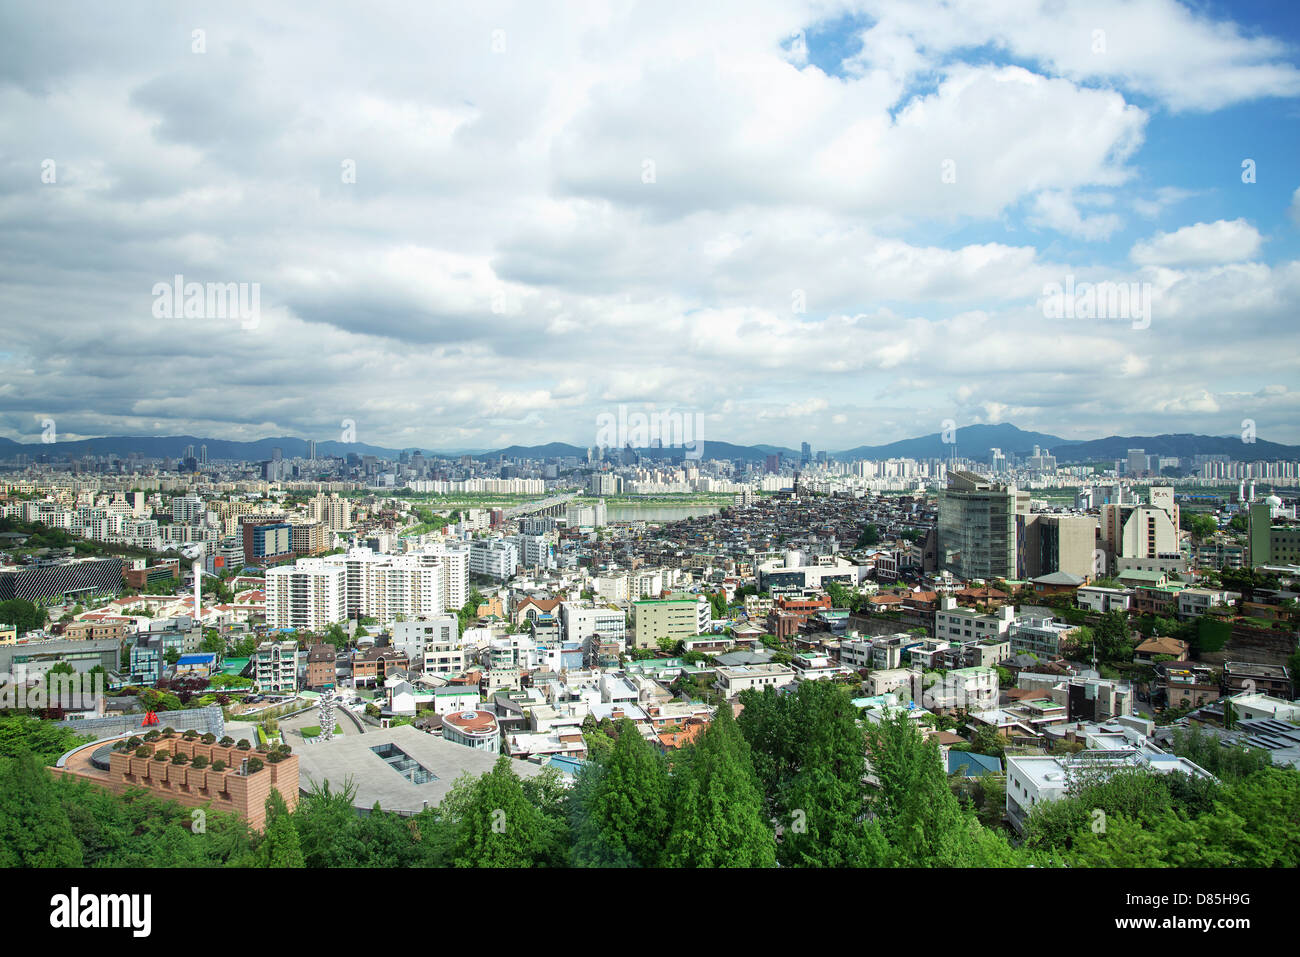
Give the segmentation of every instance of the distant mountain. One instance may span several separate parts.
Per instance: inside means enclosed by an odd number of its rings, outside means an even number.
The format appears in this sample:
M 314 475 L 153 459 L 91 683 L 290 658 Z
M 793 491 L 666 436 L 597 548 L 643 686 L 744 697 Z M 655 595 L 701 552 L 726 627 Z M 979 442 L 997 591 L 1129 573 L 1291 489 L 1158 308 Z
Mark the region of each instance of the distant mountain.
M 1060 464 L 1108 461 L 1125 457 L 1129 449 L 1141 448 L 1147 453 L 1186 458 L 1201 454 L 1227 455 L 1238 460 L 1300 459 L 1300 448 L 1262 440 L 1247 445 L 1237 436 L 1170 434 L 1151 436 L 1112 436 L 1091 441 L 1069 440 L 1049 434 L 1022 430 L 1009 423 L 993 425 L 974 424 L 957 428 L 946 443 L 942 431 L 877 446 L 861 446 L 829 454 L 836 460 L 902 458 L 927 459 L 957 457 L 988 462 L 993 448 L 1019 456 L 1031 455 L 1035 445 L 1054 454 Z M 182 435 L 176 436 L 115 436 L 48 443 L 20 443 L 0 436 L 0 459 L 10 459 L 21 452 L 33 457 L 46 453 L 56 458 L 111 454 L 122 458 L 134 452 L 146 458 L 181 458 L 187 446 L 207 446 L 208 460 L 261 461 L 271 459 L 273 448 L 280 448 L 284 458 L 305 458 L 308 440 L 296 437 L 270 437 L 247 442 Z M 456 457 L 467 454 L 481 460 L 510 459 L 586 458 L 587 448 L 559 442 L 530 446 L 515 445 L 497 450 L 443 450 L 420 447 L 401 449 L 329 440 L 317 442 L 317 456 L 371 455 L 395 460 L 402 451 L 421 451 L 427 456 Z M 741 445 L 718 441 L 704 441 L 703 458 L 762 463 L 770 453 L 797 460 L 800 452 L 789 448 L 765 444 Z M 642 459 L 654 461 L 682 460 L 686 450 L 676 447 L 639 449 Z
M 708 459 L 726 459 L 744 461 L 763 461 L 767 454 L 779 452 L 789 455 L 797 455 L 792 450 L 771 446 L 745 446 L 706 440 L 703 444 L 702 457 Z M 551 443 L 546 445 L 532 446 L 513 446 L 486 453 L 483 457 L 490 460 L 498 457 L 513 458 L 543 458 L 576 456 L 585 461 L 587 449 L 561 443 Z M 636 449 L 643 460 L 660 461 L 674 461 L 683 459 L 690 450 L 679 446 L 667 446 Z M 610 449 L 607 454 L 617 451 Z
M 1059 462 L 1085 463 L 1095 461 L 1107 461 L 1126 457 L 1129 449 L 1141 449 L 1147 454 L 1186 458 L 1196 455 L 1226 455 L 1238 460 L 1250 461 L 1300 458 L 1300 446 L 1291 446 L 1260 440 L 1247 444 L 1238 436 L 1211 436 L 1191 434 L 1162 434 L 1164 435 L 1131 437 L 1113 436 L 1102 439 L 1078 442 L 1060 442 L 1053 452 Z
M 559 458 L 575 456 L 585 461 L 587 454 L 587 449 L 560 442 L 554 442 L 543 445 L 531 446 L 524 446 L 514 445 L 506 448 L 484 452 L 478 457 L 489 460 L 501 457 L 510 458 L 530 458 L 534 459 Z
M 194 446 L 196 456 L 200 447 L 206 445 L 209 460 L 261 461 L 270 459 L 274 448 L 280 448 L 284 458 L 303 458 L 308 454 L 308 440 L 295 437 L 272 437 L 247 442 L 182 435 L 178 436 L 113 436 L 49 443 L 21 443 L 0 437 L 0 458 L 11 458 L 20 452 L 32 456 L 43 454 L 59 457 L 77 457 L 89 455 L 115 455 L 121 457 L 136 453 L 146 458 L 181 458 L 187 446 Z M 350 453 L 395 458 L 403 451 L 361 443 L 347 443 L 329 440 L 317 442 L 317 455 L 341 457 Z M 426 454 L 435 455 L 464 454 L 423 449 Z M 413 446 L 404 451 L 415 451 Z
M 948 438 L 955 438 L 955 453 L 957 457 L 986 461 L 990 459 L 990 449 L 999 448 L 1005 454 L 1025 455 L 1032 454 L 1034 446 L 1049 450 L 1068 444 L 1064 439 L 1049 434 L 1025 431 L 1006 423 L 995 425 L 971 425 L 957 428 Z M 926 459 L 948 459 L 954 455 L 954 443 L 944 441 L 945 435 L 942 431 L 921 437 L 901 440 L 881 446 L 862 446 L 831 454 L 836 460 L 903 458 Z

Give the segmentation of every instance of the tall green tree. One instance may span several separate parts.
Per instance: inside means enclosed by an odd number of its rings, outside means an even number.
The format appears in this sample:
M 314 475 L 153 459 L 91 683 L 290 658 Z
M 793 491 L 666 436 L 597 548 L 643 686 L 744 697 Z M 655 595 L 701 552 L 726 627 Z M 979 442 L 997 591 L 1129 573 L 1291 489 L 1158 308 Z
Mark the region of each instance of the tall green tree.
M 265 803 L 266 817 L 264 834 L 257 852 L 259 866 L 271 868 L 301 868 L 305 866 L 298 834 L 285 802 L 277 790 L 272 789 Z
M 44 607 L 26 599 L 10 599 L 0 603 L 0 622 L 14 625 L 17 633 L 21 637 L 25 632 L 43 627 L 48 619 L 48 613 Z
M 668 777 L 664 760 L 638 732 L 630 719 L 619 720 L 619 735 L 606 761 L 589 763 L 581 773 L 593 777 L 592 787 L 582 789 L 581 802 L 575 809 L 573 860 L 575 865 L 604 867 L 655 866 L 662 851 L 668 826 L 669 802 Z
M 1003 838 L 979 825 L 972 811 L 962 808 L 950 789 L 935 739 L 926 740 L 908 715 L 901 711 L 867 727 L 868 756 L 878 785 L 871 802 L 872 811 L 891 849 L 892 862 L 898 866 L 921 867 L 1003 866 L 1014 863 L 1014 856 Z
M 555 828 L 529 800 L 507 757 L 501 756 L 492 771 L 465 786 L 463 793 L 453 800 L 454 823 L 457 830 L 452 850 L 454 865 L 460 867 L 503 867 L 507 868 L 541 866 L 552 863 L 555 847 Z
M 27 753 L 15 758 L 0 758 L 0 795 L 4 796 L 0 808 L 0 867 L 80 867 L 83 862 L 82 852 L 63 807 L 56 798 L 50 775 L 33 754 Z
M 803 682 L 790 700 L 799 734 L 796 744 L 796 767 L 778 799 L 784 831 L 778 854 L 781 863 L 788 866 L 829 867 L 881 866 L 889 854 L 880 827 L 867 820 L 865 797 L 865 739 L 847 688 L 826 681 Z
M 667 867 L 772 867 L 776 859 L 774 833 L 764 810 L 763 794 L 753 768 L 747 743 L 738 729 L 728 703 L 722 703 L 705 733 L 681 754 L 673 778 L 672 822 L 660 864 Z

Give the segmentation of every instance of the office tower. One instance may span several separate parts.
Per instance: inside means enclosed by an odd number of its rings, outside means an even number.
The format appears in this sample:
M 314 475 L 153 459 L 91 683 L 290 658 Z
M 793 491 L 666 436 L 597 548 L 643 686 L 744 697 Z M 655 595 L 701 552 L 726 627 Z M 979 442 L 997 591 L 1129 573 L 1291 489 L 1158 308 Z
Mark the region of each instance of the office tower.
M 941 566 L 964 578 L 1015 577 L 1017 572 L 1016 513 L 1029 513 L 1029 493 L 1017 491 L 1013 486 L 995 484 L 977 474 L 960 470 L 948 472 L 946 489 L 940 493 L 938 531 L 938 559 Z
M 1148 504 L 1103 504 L 1101 511 L 1101 545 L 1114 558 L 1177 559 L 1179 555 L 1178 537 L 1179 507 L 1174 503 L 1172 487 L 1152 487 Z

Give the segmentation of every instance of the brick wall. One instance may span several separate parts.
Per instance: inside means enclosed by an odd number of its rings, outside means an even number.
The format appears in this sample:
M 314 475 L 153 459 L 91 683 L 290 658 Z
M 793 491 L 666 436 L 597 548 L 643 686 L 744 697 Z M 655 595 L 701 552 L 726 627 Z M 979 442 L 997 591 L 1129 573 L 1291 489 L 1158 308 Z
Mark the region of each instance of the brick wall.
M 291 754 L 276 764 L 267 763 L 267 754 L 184 739 L 178 736 L 153 742 L 155 753 L 181 753 L 191 758 L 198 755 L 227 762 L 226 770 L 214 771 L 211 766 L 197 770 L 192 764 L 176 765 L 169 760 L 160 762 L 152 755 L 141 759 L 132 753 L 114 752 L 110 757 L 110 769 L 106 774 L 98 771 L 89 773 L 68 767 L 50 769 L 56 773 L 73 774 L 120 795 L 133 787 L 143 787 L 155 795 L 191 807 L 206 807 L 239 815 L 258 831 L 265 826 L 265 803 L 273 788 L 279 792 L 289 810 L 296 808 L 299 797 L 299 757 Z M 264 763 L 263 769 L 246 776 L 237 773 L 243 758 L 259 757 Z M 100 745 L 87 745 L 92 750 Z

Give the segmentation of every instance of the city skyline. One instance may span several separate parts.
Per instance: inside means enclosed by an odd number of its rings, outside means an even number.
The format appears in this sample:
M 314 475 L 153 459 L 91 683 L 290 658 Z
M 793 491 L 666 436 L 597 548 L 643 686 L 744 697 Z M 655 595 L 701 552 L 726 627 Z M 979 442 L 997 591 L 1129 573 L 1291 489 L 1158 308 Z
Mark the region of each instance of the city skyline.
M 867 1 L 549 10 L 492 3 L 447 15 L 415 5 L 359 22 L 343 5 L 77 7 L 51 25 L 36 8 L 7 10 L 3 64 L 6 137 L 0 211 L 6 234 L 0 306 L 12 318 L 1 355 L 0 436 L 32 443 L 51 425 L 60 437 L 155 434 L 338 437 L 391 448 L 498 448 L 557 440 L 592 446 L 600 418 L 626 404 L 701 416 L 703 439 L 835 449 L 941 432 L 945 422 L 1006 423 L 1075 440 L 1114 435 L 1237 434 L 1246 419 L 1268 440 L 1300 445 L 1300 392 L 1285 341 L 1300 289 L 1297 23 L 1256 6 L 963 4 L 957 20 L 908 4 Z
M 223 460 L 279 459 L 284 449 L 269 443 L 301 443 L 303 455 L 290 454 L 289 458 L 340 458 L 349 455 L 392 455 L 420 453 L 437 457 L 484 457 L 508 453 L 513 457 L 549 459 L 601 449 L 612 453 L 628 448 L 639 451 L 680 449 L 690 459 L 732 458 L 734 453 L 776 453 L 796 459 L 806 455 L 844 459 L 889 458 L 989 460 L 993 455 L 1023 457 L 1060 451 L 1062 461 L 1084 461 L 1127 456 L 1133 443 L 1144 442 L 1152 445 L 1151 454 L 1176 458 L 1215 457 L 1244 462 L 1299 455 L 1300 450 L 1244 431 L 1235 435 L 1212 436 L 1191 434 L 1148 436 L 1101 436 L 1088 440 L 1066 440 L 1059 436 L 1022 430 L 1010 422 L 993 425 L 974 423 L 923 436 L 914 436 L 880 446 L 821 449 L 803 441 L 792 447 L 769 443 L 741 444 L 719 439 L 703 439 L 698 445 L 692 442 L 659 442 L 619 445 L 597 443 L 586 446 L 538 437 L 534 443 L 497 449 L 444 449 L 414 446 L 396 448 L 287 435 L 265 436 L 249 441 L 212 436 L 103 436 L 18 443 L 0 437 L 0 461 L 10 454 L 51 455 L 59 458 L 136 456 L 147 459 L 192 458 L 204 465 L 208 458 L 208 445 L 194 446 L 194 442 L 210 442 L 225 446 L 238 446 L 243 455 L 230 454 L 229 448 L 215 458 Z M 153 446 L 151 451 L 127 448 L 135 440 Z M 179 446 L 185 442 L 182 452 L 159 451 L 160 444 Z M 927 451 L 916 446 L 936 441 L 940 444 Z M 1096 448 L 1100 443 L 1110 443 L 1115 452 Z M 105 443 L 106 448 L 95 449 L 96 441 Z

